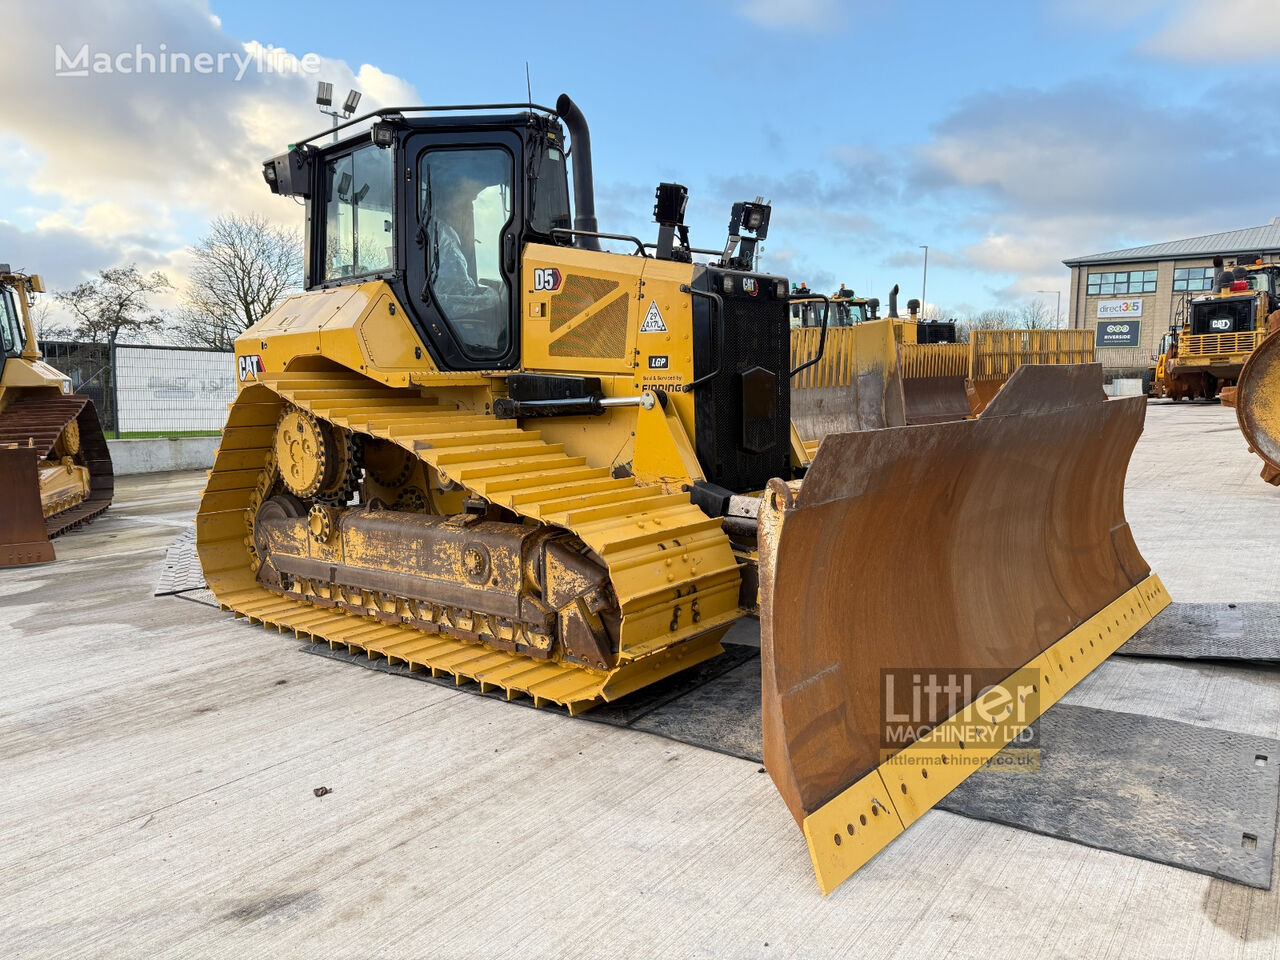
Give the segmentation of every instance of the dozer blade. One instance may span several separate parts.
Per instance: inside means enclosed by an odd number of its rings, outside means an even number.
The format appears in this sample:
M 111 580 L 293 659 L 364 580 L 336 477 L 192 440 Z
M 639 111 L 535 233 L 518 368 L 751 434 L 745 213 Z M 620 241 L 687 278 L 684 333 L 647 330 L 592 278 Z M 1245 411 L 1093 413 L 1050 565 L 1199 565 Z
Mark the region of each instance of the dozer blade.
M 992 756 L 1168 603 L 1167 594 L 1136 548 L 1123 514 L 1124 473 L 1145 419 L 1144 398 L 1104 399 L 1098 365 L 1027 366 L 1018 369 L 983 414 L 972 420 L 850 433 L 826 437 L 801 485 L 772 481 L 761 508 L 759 529 L 765 766 L 806 836 L 821 889 L 828 893 Z
M 970 405 L 964 376 L 939 376 L 920 378 L 904 378 L 902 382 L 905 404 L 906 420 L 908 424 L 924 424 L 946 422 L 964 419 L 970 415 Z
M 4 506 L 0 513 L 0 567 L 46 562 L 54 560 L 54 551 L 47 534 L 42 510 L 38 472 L 38 452 L 34 447 L 0 447 L 0 489 L 4 490 Z
M 1253 351 L 1243 366 L 1238 379 L 1233 398 L 1228 398 L 1224 389 L 1224 401 L 1233 400 L 1229 405 L 1235 406 L 1238 422 L 1251 450 L 1263 460 L 1262 478 L 1272 484 L 1280 485 L 1280 336 L 1272 335 L 1263 340 Z

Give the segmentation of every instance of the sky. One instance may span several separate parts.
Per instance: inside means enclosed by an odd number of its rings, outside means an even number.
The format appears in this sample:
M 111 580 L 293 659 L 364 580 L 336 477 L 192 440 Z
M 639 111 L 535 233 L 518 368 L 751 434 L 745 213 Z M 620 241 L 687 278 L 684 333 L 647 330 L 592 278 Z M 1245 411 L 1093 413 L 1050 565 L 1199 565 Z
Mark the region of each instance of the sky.
M 904 298 L 921 296 L 924 250 L 929 247 L 927 300 L 941 316 L 1022 305 L 1068 287 L 1067 257 L 1262 224 L 1280 214 L 1273 173 L 1280 154 L 1280 62 L 1274 53 L 1280 6 L 1275 0 L 1042 0 L 1035 2 L 851 0 L 656 0 L 643 4 L 600 2 L 312 2 L 302 6 L 233 0 L 0 0 L 6 20 L 0 70 L 0 259 L 43 274 L 53 288 L 66 288 L 106 267 L 131 263 L 168 274 L 180 296 L 192 245 L 219 213 L 256 213 L 300 227 L 303 211 L 292 199 L 272 197 L 261 179 L 261 161 L 330 123 L 313 104 L 316 79 L 363 91 L 362 107 L 525 100 L 527 60 L 534 102 L 552 104 L 562 91 L 575 98 L 591 126 L 600 229 L 654 239 L 653 190 L 661 180 L 686 184 L 693 245 L 723 246 L 731 203 L 763 195 L 774 207 L 761 268 L 823 290 L 846 285 L 882 299 L 897 282 Z M 87 43 L 90 57 L 172 52 L 223 58 L 223 71 L 175 73 L 90 70 L 89 76 L 57 76 Z M 292 54 L 296 68 L 268 71 L 246 58 L 261 51 L 263 64 Z

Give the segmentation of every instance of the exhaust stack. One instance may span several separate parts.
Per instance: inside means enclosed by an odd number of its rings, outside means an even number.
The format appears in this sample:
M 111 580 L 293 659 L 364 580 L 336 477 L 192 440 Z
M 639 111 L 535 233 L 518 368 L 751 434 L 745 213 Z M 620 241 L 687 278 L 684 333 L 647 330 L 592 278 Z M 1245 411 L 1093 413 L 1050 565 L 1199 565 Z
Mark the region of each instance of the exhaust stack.
M 560 94 L 556 104 L 556 111 L 568 129 L 572 154 L 573 199 L 574 205 L 574 229 L 598 233 L 598 222 L 595 215 L 592 161 L 589 130 L 585 118 L 580 110 L 567 94 Z M 601 249 L 597 237 L 575 237 L 574 245 L 581 249 L 597 251 Z
M 897 307 L 897 298 L 899 290 L 899 286 L 895 284 L 890 291 L 889 296 L 889 311 L 887 316 L 890 318 L 898 319 L 899 315 Z

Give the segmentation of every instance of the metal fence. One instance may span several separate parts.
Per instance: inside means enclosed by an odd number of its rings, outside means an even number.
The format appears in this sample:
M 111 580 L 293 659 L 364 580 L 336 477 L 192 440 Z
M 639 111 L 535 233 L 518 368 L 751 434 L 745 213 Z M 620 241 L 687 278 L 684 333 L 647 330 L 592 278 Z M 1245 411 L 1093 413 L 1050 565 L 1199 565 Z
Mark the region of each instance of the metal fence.
M 155 345 L 79 343 L 63 341 L 43 341 L 39 344 L 47 362 L 71 378 L 74 391 L 89 396 L 97 408 L 105 430 L 110 437 L 172 436 L 217 433 L 226 421 L 227 406 L 236 396 L 235 356 L 228 351 Z

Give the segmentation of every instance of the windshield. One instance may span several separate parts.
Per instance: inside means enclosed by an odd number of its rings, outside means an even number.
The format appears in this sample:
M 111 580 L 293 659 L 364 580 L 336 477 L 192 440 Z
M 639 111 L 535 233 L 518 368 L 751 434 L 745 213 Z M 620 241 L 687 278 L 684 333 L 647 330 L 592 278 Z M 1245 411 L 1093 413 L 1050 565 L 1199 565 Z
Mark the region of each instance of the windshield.
M 6 354 L 16 354 L 21 351 L 23 344 L 23 335 L 21 319 L 18 312 L 13 290 L 8 287 L 0 287 L 0 350 Z
M 1272 278 L 1269 272 L 1258 270 L 1250 273 L 1248 277 L 1248 285 L 1250 290 L 1261 291 L 1273 293 Z
M 394 257 L 392 152 L 370 144 L 326 163 L 325 232 L 325 258 L 324 277 L 325 281 L 385 271 L 391 268 Z

